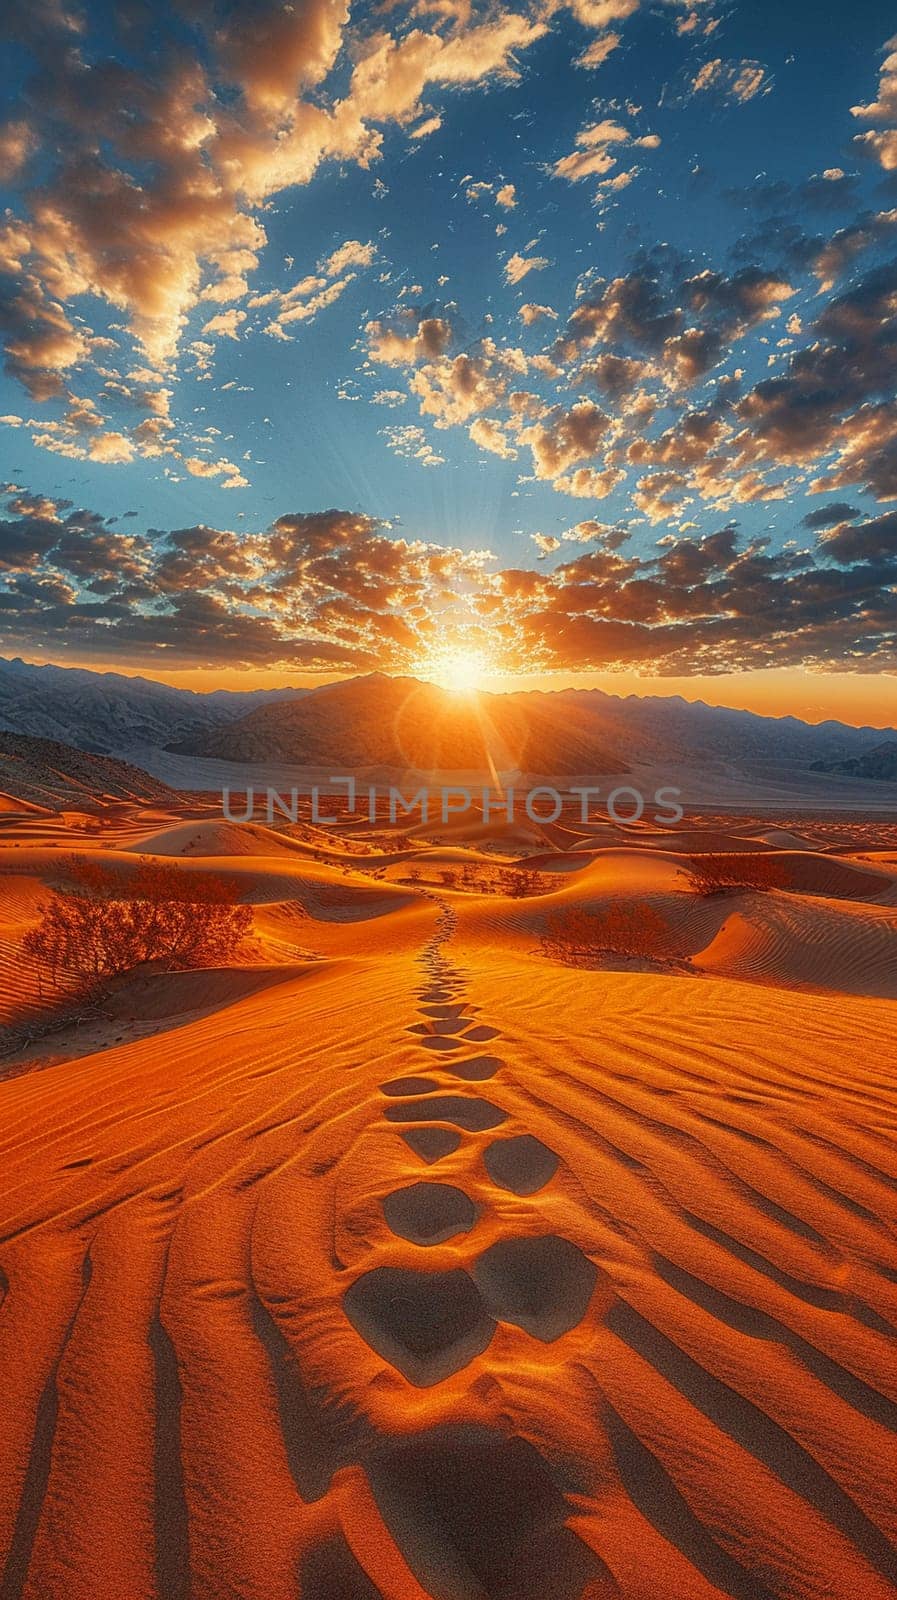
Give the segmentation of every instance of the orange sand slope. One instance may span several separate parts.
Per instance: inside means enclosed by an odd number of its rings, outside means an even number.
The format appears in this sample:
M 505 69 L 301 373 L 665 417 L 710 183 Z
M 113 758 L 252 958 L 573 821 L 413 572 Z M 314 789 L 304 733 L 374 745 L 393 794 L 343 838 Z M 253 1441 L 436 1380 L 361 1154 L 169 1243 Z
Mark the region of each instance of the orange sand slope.
M 256 910 L 260 968 L 153 980 L 127 1003 L 166 1020 L 151 1038 L 116 1021 L 119 1043 L 0 1082 L 0 1360 L 8 1388 L 0 1417 L 1 1600 L 679 1600 L 895 1600 L 897 1303 L 894 1003 L 885 998 L 895 953 L 894 856 L 837 859 L 788 834 L 785 889 L 698 901 L 683 882 L 677 845 L 600 844 L 528 899 L 410 886 L 393 853 L 337 867 L 291 847 L 209 835 L 144 829 L 138 848 L 184 854 L 184 870 L 234 873 Z M 599 908 L 620 886 L 665 909 L 677 940 L 695 958 L 690 972 L 571 970 L 539 954 L 538 932 L 560 907 Z M 57 871 L 55 845 L 34 842 L 3 854 L 7 946 Z M 96 859 L 126 870 L 139 828 Z M 301 940 L 308 962 L 286 964 Z

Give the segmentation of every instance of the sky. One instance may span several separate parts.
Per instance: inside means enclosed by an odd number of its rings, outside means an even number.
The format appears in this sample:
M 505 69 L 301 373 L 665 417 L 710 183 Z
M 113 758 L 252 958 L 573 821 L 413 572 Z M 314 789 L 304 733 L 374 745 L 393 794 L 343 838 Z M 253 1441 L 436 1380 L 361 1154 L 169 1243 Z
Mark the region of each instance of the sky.
M 488 685 L 599 683 L 852 721 L 894 721 L 897 605 L 897 40 L 889 7 L 671 0 L 533 0 L 529 5 L 446 0 L 347 6 L 340 1 L 88 5 L 39 0 L 8 15 L 0 147 L 0 326 L 6 349 L 0 404 L 0 652 L 200 685 L 301 682 L 378 669 L 438 675 L 461 658 Z

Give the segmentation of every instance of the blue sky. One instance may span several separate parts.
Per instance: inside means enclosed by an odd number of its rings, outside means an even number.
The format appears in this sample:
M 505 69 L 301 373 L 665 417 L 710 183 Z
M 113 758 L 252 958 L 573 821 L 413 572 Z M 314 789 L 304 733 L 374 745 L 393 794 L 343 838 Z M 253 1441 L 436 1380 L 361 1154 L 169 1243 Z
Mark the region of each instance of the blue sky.
M 784 638 L 794 639 L 793 559 L 814 576 L 817 618 L 799 662 L 892 668 L 893 631 L 883 627 L 890 581 L 824 617 L 818 576 L 846 550 L 869 566 L 887 542 L 897 481 L 884 362 L 895 304 L 887 276 L 897 234 L 897 92 L 886 7 L 864 0 L 851 8 L 598 0 L 488 7 L 458 0 L 379 9 L 312 0 L 301 6 L 76 7 L 40 0 L 13 38 L 0 155 L 8 179 L 1 308 L 10 353 L 0 387 L 0 448 L 12 519 L 43 514 L 89 542 L 99 527 L 149 541 L 133 551 L 145 593 L 120 591 L 143 620 L 172 604 L 144 580 L 173 531 L 204 527 L 256 543 L 242 571 L 192 574 L 245 618 L 278 619 L 277 638 L 247 639 L 246 665 L 368 666 L 392 647 L 413 661 L 416 645 L 394 630 L 376 642 L 373 593 L 351 647 L 314 651 L 325 615 L 339 634 L 338 585 L 292 594 L 286 627 L 283 584 L 259 542 L 274 522 L 335 509 L 379 539 L 456 552 L 458 591 L 476 589 L 466 555 L 489 551 L 486 601 L 471 601 L 474 632 L 495 615 L 495 575 L 530 568 L 555 587 L 528 594 L 530 612 L 551 609 L 551 625 L 501 645 L 509 667 L 630 665 L 674 673 L 771 666 L 778 603 Z M 27 559 L 14 567 L 8 638 L 63 636 L 62 649 L 129 654 L 125 612 L 109 610 L 112 578 L 61 566 L 46 532 L 36 556 L 58 587 L 39 603 Z M 762 551 L 772 620 L 763 641 L 714 625 L 704 641 L 661 630 L 745 610 L 725 589 L 737 556 L 688 578 L 707 592 L 645 610 L 665 552 L 716 537 L 734 530 L 741 563 Z M 408 571 L 388 600 L 390 615 L 412 619 L 434 603 Z M 852 379 L 821 408 L 813 397 L 840 368 Z M 63 588 L 84 626 L 58 626 Z M 208 666 L 225 652 L 211 643 L 182 660 Z M 338 533 L 345 569 L 367 559 Z M 696 427 L 713 430 L 712 446 L 693 449 Z M 497 592 L 521 603 L 520 587 L 501 579 Z M 138 659 L 158 654 L 145 627 Z M 418 655 L 431 647 L 422 612 Z M 654 628 L 652 642 L 619 629 Z

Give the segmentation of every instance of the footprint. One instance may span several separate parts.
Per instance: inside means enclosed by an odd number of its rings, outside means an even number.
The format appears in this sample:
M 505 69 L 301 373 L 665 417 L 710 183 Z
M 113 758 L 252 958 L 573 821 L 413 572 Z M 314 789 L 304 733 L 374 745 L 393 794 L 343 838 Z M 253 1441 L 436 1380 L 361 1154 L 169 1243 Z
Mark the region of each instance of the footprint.
M 499 1036 L 499 1029 L 485 1025 L 477 1025 L 466 1032 L 464 1036 L 465 1040 L 475 1042 L 485 1042 Z
M 499 1125 L 507 1119 L 507 1113 L 487 1101 L 451 1095 L 438 1095 L 419 1102 L 406 1102 L 388 1106 L 385 1110 L 386 1119 L 395 1122 L 449 1121 L 469 1131 L 482 1131 Z
M 449 1035 L 462 1032 L 467 1025 L 470 1019 L 458 1016 L 441 1019 L 436 1019 L 426 1022 L 421 1022 L 409 1025 L 407 1031 L 426 1036 L 437 1036 Z
M 384 1198 L 382 1204 L 387 1223 L 394 1233 L 414 1243 L 426 1246 L 440 1243 L 472 1229 L 479 1215 L 477 1206 L 462 1190 L 452 1185 L 432 1182 L 418 1182 L 409 1187 L 395 1191 Z
M 380 1266 L 364 1274 L 343 1294 L 343 1309 L 355 1329 L 375 1351 L 418 1387 L 430 1387 L 463 1368 L 488 1346 L 495 1331 L 495 1322 L 485 1309 L 477 1287 L 467 1272 L 459 1268 L 440 1273 Z
M 461 1144 L 461 1136 L 448 1129 L 433 1127 L 422 1127 L 405 1131 L 401 1136 L 412 1151 L 429 1164 L 433 1164 L 444 1156 L 453 1153 Z
M 377 1589 L 360 1566 L 342 1535 L 337 1535 L 308 1552 L 302 1560 L 300 1572 L 300 1592 L 304 1600 L 332 1600 L 336 1594 L 343 1600 L 382 1600 L 381 1590 Z
M 420 1008 L 425 1015 L 435 1018 L 445 1018 L 458 1017 L 466 1008 L 464 1004 L 460 1002 L 449 1004 L 443 1004 L 425 1005 Z
M 443 1424 L 382 1444 L 365 1462 L 368 1479 L 383 1520 L 423 1590 L 444 1600 L 471 1600 L 472 1596 L 524 1600 L 580 1600 L 583 1595 L 605 1596 L 620 1592 L 601 1560 L 566 1524 L 573 1508 L 548 1464 L 530 1442 L 476 1423 Z
M 396 1078 L 380 1085 L 380 1091 L 387 1096 L 401 1096 L 407 1094 L 428 1094 L 441 1087 L 437 1080 L 430 1078 L 410 1075 Z
M 496 1141 L 484 1151 L 484 1162 L 489 1176 L 498 1186 L 522 1196 L 532 1194 L 546 1185 L 554 1175 L 559 1165 L 559 1157 L 536 1137 L 527 1134 Z
M 450 1066 L 451 1073 L 469 1081 L 482 1081 L 493 1077 L 504 1063 L 498 1057 L 484 1055 L 457 1061 L 453 1061 Z
M 490 1312 L 499 1320 L 512 1323 L 544 1342 L 552 1342 L 577 1325 L 585 1315 L 598 1277 L 597 1269 L 585 1254 L 570 1241 L 554 1235 L 499 1240 L 478 1259 L 473 1270 L 475 1281 Z
M 422 1047 L 435 1052 L 451 1052 L 459 1049 L 463 1046 L 459 1040 L 444 1037 L 440 1035 L 430 1035 L 418 1041 Z

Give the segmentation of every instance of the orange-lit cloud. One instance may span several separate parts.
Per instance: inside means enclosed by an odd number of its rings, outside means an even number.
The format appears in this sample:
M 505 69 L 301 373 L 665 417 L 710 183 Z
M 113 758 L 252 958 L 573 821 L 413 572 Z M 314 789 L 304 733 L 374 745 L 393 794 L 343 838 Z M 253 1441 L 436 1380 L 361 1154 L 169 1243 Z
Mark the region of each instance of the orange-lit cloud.
M 508 671 L 638 668 L 643 671 L 712 673 L 850 658 L 858 669 L 874 662 L 879 670 L 897 665 L 897 625 L 892 598 L 897 575 L 897 512 L 863 520 L 846 504 L 779 553 L 762 541 L 744 543 L 731 523 L 705 538 L 665 535 L 652 555 L 628 554 L 626 531 L 586 518 L 562 536 L 538 535 L 541 557 L 555 556 L 568 539 L 581 551 L 550 571 L 500 567 L 488 551 L 468 552 L 402 536 L 368 517 L 339 511 L 285 514 L 263 532 L 242 535 L 200 525 L 147 535 L 123 535 L 97 515 L 14 490 L 0 532 L 0 646 L 52 649 L 54 644 L 138 664 L 297 666 L 317 671 L 406 670 L 451 641 L 458 628 L 489 647 L 489 658 Z

